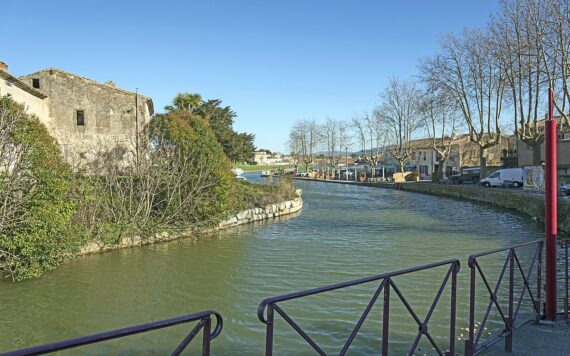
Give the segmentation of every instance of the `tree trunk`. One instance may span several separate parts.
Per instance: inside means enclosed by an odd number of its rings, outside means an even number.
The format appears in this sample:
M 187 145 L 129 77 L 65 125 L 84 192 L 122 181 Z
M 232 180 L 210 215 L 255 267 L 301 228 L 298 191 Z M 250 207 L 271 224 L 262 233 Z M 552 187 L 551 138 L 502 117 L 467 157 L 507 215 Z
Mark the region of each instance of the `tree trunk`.
M 480 179 L 487 177 L 487 149 L 483 148 L 480 148 L 480 154 L 479 152 L 480 160 Z
M 541 163 L 541 145 L 540 143 L 536 143 L 530 146 L 532 150 L 532 159 L 533 165 L 540 165 Z
M 444 172 L 443 167 L 444 165 L 446 160 L 444 159 L 438 161 L 438 165 L 437 176 L 436 181 L 439 181 L 443 179 L 444 177 L 443 170 Z
M 402 160 L 399 161 L 400 168 L 400 172 L 404 172 L 404 161 Z

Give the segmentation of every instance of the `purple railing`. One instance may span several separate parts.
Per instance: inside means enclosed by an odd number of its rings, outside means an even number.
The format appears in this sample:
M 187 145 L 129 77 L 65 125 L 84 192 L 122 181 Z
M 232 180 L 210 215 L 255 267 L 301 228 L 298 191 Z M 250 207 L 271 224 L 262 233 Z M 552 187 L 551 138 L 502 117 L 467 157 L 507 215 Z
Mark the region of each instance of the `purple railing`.
M 512 337 L 515 329 L 533 320 L 537 323 L 540 319 L 541 272 L 543 240 L 540 240 L 489 251 L 469 256 L 468 265 L 470 269 L 470 286 L 469 337 L 465 344 L 465 355 L 475 355 L 494 345 L 503 338 L 505 339 L 505 351 L 512 352 Z M 492 287 L 479 261 L 480 257 L 502 253 L 508 252 L 496 283 Z M 475 317 L 477 287 L 477 274 L 483 282 L 489 302 L 485 313 L 476 333 Z M 500 333 L 482 342 L 480 342 L 493 305 L 499 313 L 503 328 Z M 523 321 L 516 325 L 517 318 L 523 301 L 527 293 L 533 309 L 533 316 L 529 319 Z M 534 247 L 534 254 L 527 271 L 522 268 L 517 251 Z M 508 299 L 506 307 L 498 298 L 498 293 L 506 274 L 508 268 Z M 514 293 L 515 285 L 515 274 L 522 278 L 523 285 L 518 296 L 516 306 Z M 533 272 L 536 276 L 536 293 L 534 296 L 531 289 L 530 282 Z M 533 268 L 537 263 L 537 269 Z
M 220 314 L 214 311 L 209 310 L 193 314 L 186 315 L 174 318 L 138 325 L 77 338 L 9 352 L 1 355 L 5 356 L 38 355 L 55 352 L 110 340 L 173 326 L 192 322 L 199 321 L 176 348 L 171 355 L 180 355 L 191 342 L 198 333 L 203 329 L 202 346 L 202 355 L 206 356 L 210 355 L 210 342 L 221 333 L 223 325 L 223 320 Z M 213 315 L 217 321 L 213 333 L 211 329 L 211 320 Z
M 266 349 L 265 354 L 269 356 L 273 355 L 274 343 L 275 313 L 279 314 L 319 355 L 326 355 L 325 351 L 288 315 L 279 303 L 283 302 L 372 282 L 380 282 L 373 295 L 341 349 L 339 355 L 345 355 L 376 302 L 383 291 L 383 307 L 381 349 L 383 355 L 387 355 L 389 347 L 389 323 L 391 289 L 393 289 L 396 295 L 406 308 L 418 327 L 418 333 L 410 348 L 409 355 L 414 353 L 422 336 L 426 337 L 439 355 L 455 355 L 456 332 L 456 306 L 457 276 L 460 266 L 459 260 L 453 259 L 402 270 L 354 280 L 299 292 L 292 293 L 266 299 L 261 302 L 258 309 L 258 319 L 266 325 Z M 420 318 L 397 286 L 394 280 L 395 277 L 442 266 L 450 266 L 425 317 Z M 437 343 L 429 331 L 428 324 L 433 313 L 450 278 L 451 281 L 450 320 L 449 343 L 448 348 L 445 352 Z

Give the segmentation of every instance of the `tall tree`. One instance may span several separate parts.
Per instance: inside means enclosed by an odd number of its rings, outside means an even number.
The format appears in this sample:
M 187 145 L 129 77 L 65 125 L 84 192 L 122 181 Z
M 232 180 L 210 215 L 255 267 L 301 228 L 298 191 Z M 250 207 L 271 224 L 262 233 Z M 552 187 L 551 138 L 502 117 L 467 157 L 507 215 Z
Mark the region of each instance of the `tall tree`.
M 352 123 L 355 129 L 357 137 L 361 147 L 362 157 L 372 168 L 372 177 L 375 177 L 376 166 L 383 160 L 386 152 L 386 145 L 388 141 L 388 131 L 386 119 L 379 110 L 375 110 L 373 114 L 365 113 L 361 116 L 357 116 L 353 118 Z
M 442 179 L 444 175 L 443 170 L 445 163 L 451 154 L 453 141 L 454 140 L 458 129 L 457 108 L 453 101 L 446 97 L 444 93 L 433 90 L 433 88 L 428 88 L 422 96 L 420 103 L 419 110 L 423 125 L 428 136 L 431 142 L 431 147 L 436 153 L 438 161 L 438 167 L 436 180 Z
M 431 58 L 424 60 L 420 67 L 422 79 L 435 89 L 445 92 L 458 106 L 469 132 L 469 139 L 478 145 L 481 170 L 481 177 L 486 176 L 486 169 L 488 150 L 501 142 L 502 137 L 501 118 L 503 99 L 506 84 L 504 68 L 493 54 L 488 36 L 480 30 L 471 30 L 467 29 L 461 38 L 449 35 L 441 40 L 441 53 Z
M 386 88 L 381 96 L 381 104 L 377 111 L 378 115 L 385 120 L 386 126 L 391 137 L 392 143 L 389 150 L 390 154 L 398 161 L 401 173 L 403 172 L 405 163 L 410 159 L 412 151 L 412 139 L 413 135 L 420 126 L 420 119 L 418 113 L 419 93 L 414 82 L 406 81 L 401 81 L 395 78 L 391 80 L 388 87 Z
M 319 128 L 315 120 L 300 120 L 295 123 L 291 130 L 290 137 L 292 147 L 294 147 L 301 160 L 305 165 L 305 171 L 307 171 L 309 166 L 314 160 L 317 146 L 320 142 L 321 136 Z
M 233 162 L 244 162 L 251 159 L 255 150 L 254 141 L 255 136 L 252 134 L 236 132 L 233 128 L 234 119 L 238 116 L 229 106 L 222 106 L 222 101 L 218 99 L 212 99 L 204 101 L 199 94 L 189 93 L 179 93 L 173 100 L 173 104 L 164 108 L 170 112 L 177 111 L 177 110 L 190 112 L 207 120 L 210 127 L 214 133 L 217 140 L 222 146 L 225 155 Z
M 500 12 L 492 19 L 490 29 L 490 45 L 504 72 L 508 96 L 514 115 L 514 124 L 516 137 L 530 146 L 533 152 L 533 164 L 539 164 L 541 160 L 541 145 L 544 140 L 544 133 L 540 123 L 539 111 L 544 111 L 546 101 L 548 82 L 545 68 L 543 49 L 544 31 L 542 27 L 546 24 L 543 13 L 540 9 L 544 0 L 503 0 Z

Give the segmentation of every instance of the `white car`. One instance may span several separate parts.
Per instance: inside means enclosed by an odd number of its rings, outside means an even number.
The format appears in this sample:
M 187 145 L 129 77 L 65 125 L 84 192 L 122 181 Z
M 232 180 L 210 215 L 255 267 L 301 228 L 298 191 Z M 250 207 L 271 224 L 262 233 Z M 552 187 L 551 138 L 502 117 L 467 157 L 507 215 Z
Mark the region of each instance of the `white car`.
M 506 182 L 515 187 L 521 187 L 523 184 L 523 172 L 522 168 L 511 168 L 509 169 L 501 169 L 493 173 L 480 181 L 480 185 L 486 187 L 503 186 Z

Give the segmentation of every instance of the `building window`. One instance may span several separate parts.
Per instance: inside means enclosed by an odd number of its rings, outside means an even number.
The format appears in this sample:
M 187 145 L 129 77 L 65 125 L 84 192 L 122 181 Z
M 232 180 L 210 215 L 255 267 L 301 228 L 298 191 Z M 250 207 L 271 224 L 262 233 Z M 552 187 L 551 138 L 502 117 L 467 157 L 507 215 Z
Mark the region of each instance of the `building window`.
M 425 162 L 426 158 L 426 151 L 424 151 L 423 154 L 423 159 Z
M 77 126 L 84 126 L 85 124 L 84 111 L 80 110 L 77 110 L 76 113 L 76 118 Z
M 562 141 L 569 141 L 570 139 L 570 133 L 562 133 L 559 135 L 559 139 Z
M 38 78 L 33 78 L 32 80 L 32 84 L 33 88 L 39 89 L 40 87 L 40 79 Z

